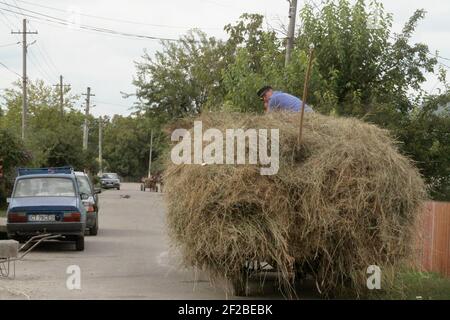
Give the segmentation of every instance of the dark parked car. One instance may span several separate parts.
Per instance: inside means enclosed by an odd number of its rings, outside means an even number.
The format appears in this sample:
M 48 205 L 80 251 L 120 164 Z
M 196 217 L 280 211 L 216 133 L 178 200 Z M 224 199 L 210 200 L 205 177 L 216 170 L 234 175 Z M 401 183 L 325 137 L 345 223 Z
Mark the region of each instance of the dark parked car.
M 86 224 L 86 210 L 83 204 L 77 181 L 72 168 L 68 167 L 60 168 L 19 169 L 11 197 L 8 201 L 9 205 L 7 211 L 7 222 L 6 227 L 9 238 L 18 239 L 28 238 L 35 235 L 47 233 L 61 236 L 63 240 L 75 241 L 77 251 L 84 251 L 84 235 Z
M 85 207 L 87 213 L 86 224 L 86 228 L 89 232 L 90 235 L 97 235 L 99 226 L 98 220 L 99 206 L 99 201 L 98 194 L 101 193 L 101 189 L 95 189 L 89 177 L 86 173 L 82 172 L 75 172 L 78 184 L 79 189 L 81 194 L 86 199 L 82 200 Z M 87 197 L 83 195 L 87 195 Z
M 115 188 L 118 190 L 120 190 L 120 181 L 119 176 L 115 173 L 104 173 L 103 175 L 102 173 L 101 180 L 100 178 L 102 188 L 108 189 L 111 188 Z

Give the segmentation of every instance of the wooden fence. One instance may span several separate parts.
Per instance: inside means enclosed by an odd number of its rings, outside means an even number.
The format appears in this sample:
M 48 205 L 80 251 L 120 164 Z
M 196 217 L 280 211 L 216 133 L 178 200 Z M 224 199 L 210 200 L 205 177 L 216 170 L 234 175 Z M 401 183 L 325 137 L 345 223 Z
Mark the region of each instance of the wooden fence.
M 423 219 L 421 219 L 421 233 L 419 236 L 419 262 L 423 270 L 440 273 L 442 276 L 450 277 L 450 202 L 427 202 L 425 205 Z

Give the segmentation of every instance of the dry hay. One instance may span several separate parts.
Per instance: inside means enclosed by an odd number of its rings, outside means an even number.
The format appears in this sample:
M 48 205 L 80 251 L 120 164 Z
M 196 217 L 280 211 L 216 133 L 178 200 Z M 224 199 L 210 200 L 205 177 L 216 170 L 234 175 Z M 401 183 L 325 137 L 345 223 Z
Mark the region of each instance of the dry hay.
M 378 265 L 383 270 L 391 269 L 412 257 L 414 228 L 421 204 L 426 195 L 423 180 L 411 161 L 399 153 L 395 142 L 385 130 L 352 118 L 338 118 L 314 114 L 306 114 L 301 149 L 297 148 L 299 115 L 291 113 L 274 113 L 261 116 L 223 113 L 205 113 L 197 119 L 203 121 L 203 129 L 216 128 L 222 131 L 232 128 L 280 128 L 280 168 L 278 174 L 271 176 L 261 176 L 258 165 L 176 165 L 169 163 L 165 175 L 168 209 L 168 227 L 173 244 L 180 249 L 186 266 L 194 266 L 207 271 L 214 277 L 232 278 L 240 272 L 247 261 L 267 261 L 277 266 L 284 288 L 292 288 L 294 270 L 311 272 L 320 291 L 326 294 L 348 287 L 358 294 L 366 287 L 368 265 Z

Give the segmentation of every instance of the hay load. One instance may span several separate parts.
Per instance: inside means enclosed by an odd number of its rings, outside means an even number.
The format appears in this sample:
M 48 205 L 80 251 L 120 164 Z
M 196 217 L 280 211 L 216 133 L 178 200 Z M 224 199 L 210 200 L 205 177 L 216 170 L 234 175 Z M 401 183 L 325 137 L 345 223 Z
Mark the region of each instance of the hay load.
M 307 271 L 313 275 L 321 292 L 327 293 L 350 286 L 357 292 L 366 286 L 368 265 L 376 265 L 382 268 L 394 267 L 410 258 L 413 250 L 414 229 L 422 201 L 426 195 L 424 183 L 412 162 L 398 152 L 395 142 L 386 131 L 356 119 L 330 117 L 317 114 L 306 114 L 301 148 L 297 147 L 299 115 L 291 113 L 274 113 L 261 116 L 257 115 L 218 113 L 207 113 L 195 120 L 202 120 L 203 129 L 216 128 L 224 132 L 229 128 L 279 129 L 279 171 L 274 175 L 261 175 L 260 165 L 209 165 L 187 164 L 176 165 L 169 161 L 165 176 L 168 207 L 168 228 L 173 244 L 180 249 L 184 264 L 206 270 L 214 277 L 232 278 L 242 275 L 243 267 L 250 261 L 264 261 L 276 266 L 284 288 L 292 288 L 294 270 L 297 274 Z

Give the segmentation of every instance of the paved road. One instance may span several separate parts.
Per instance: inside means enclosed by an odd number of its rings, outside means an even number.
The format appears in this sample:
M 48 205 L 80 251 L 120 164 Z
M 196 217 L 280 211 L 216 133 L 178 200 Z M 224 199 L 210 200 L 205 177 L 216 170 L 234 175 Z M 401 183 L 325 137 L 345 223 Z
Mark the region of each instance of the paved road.
M 98 236 L 86 236 L 85 251 L 77 252 L 70 243 L 48 243 L 29 254 L 24 261 L 16 262 L 16 279 L 0 279 L 0 299 L 159 299 L 227 299 L 223 289 L 224 283 L 218 283 L 213 286 L 204 274 L 195 274 L 192 270 L 180 268 L 176 254 L 169 252 L 168 240 L 165 234 L 165 208 L 162 194 L 139 191 L 139 184 L 123 184 L 120 191 L 112 190 L 103 192 L 101 196 L 100 227 Z M 66 282 L 69 275 L 65 273 L 70 265 L 79 265 L 81 272 L 81 290 L 67 290 Z M 266 285 L 264 292 L 256 297 L 261 298 L 281 298 L 280 294 L 273 289 L 273 285 Z M 122 196 L 129 195 L 128 199 Z

